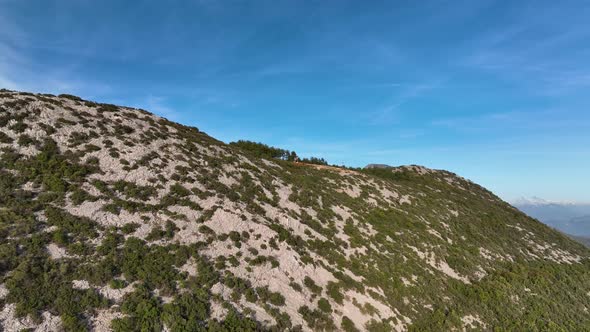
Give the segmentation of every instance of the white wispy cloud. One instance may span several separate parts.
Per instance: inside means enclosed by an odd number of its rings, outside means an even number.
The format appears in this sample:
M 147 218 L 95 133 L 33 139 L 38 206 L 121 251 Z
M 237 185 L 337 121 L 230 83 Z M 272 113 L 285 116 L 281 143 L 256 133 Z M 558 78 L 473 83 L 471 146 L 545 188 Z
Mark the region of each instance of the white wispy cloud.
M 90 99 L 109 93 L 111 89 L 111 85 L 78 75 L 79 63 L 72 61 L 65 65 L 58 66 L 50 64 L 33 56 L 35 50 L 45 47 L 31 37 L 15 19 L 2 13 L 2 6 L 9 2 L 0 3 L 0 87 L 17 90 L 52 93 L 58 94 L 63 93 L 77 94 Z
M 545 109 L 513 110 L 500 112 L 482 113 L 478 113 L 468 116 L 452 117 L 433 119 L 429 124 L 434 127 L 442 127 L 457 131 L 471 133 L 479 133 L 489 131 L 498 132 L 504 130 L 520 131 L 525 131 L 531 135 L 541 134 L 541 131 L 554 131 L 590 128 L 590 118 L 580 117 L 579 111 L 557 108 L 549 108 Z
M 420 98 L 430 91 L 441 86 L 442 80 L 438 79 L 430 82 L 414 84 L 393 85 L 392 88 L 396 88 L 397 92 L 392 93 L 393 95 L 389 100 L 385 106 L 372 112 L 370 112 L 364 115 L 370 124 L 375 125 L 391 125 L 400 121 L 404 111 L 402 106 L 409 102 Z
M 590 87 L 590 68 L 585 61 L 584 48 L 580 48 L 590 37 L 590 29 L 586 22 L 587 18 L 580 14 L 589 9 L 586 2 L 586 6 L 574 7 L 580 13 L 570 12 L 570 7 L 539 6 L 520 8 L 508 24 L 489 33 L 475 34 L 472 42 L 467 44 L 467 51 L 465 57 L 459 57 L 457 61 L 459 65 L 475 69 L 517 83 L 532 93 L 553 96 L 574 92 Z
M 57 94 L 68 93 L 82 96 L 89 99 L 95 99 L 108 93 L 113 90 L 110 85 L 81 77 L 77 77 L 76 73 L 66 68 L 49 68 L 38 65 L 29 59 L 25 53 L 15 53 L 20 54 L 20 58 L 16 61 L 4 58 L 0 59 L 0 87 L 16 90 L 51 93 Z

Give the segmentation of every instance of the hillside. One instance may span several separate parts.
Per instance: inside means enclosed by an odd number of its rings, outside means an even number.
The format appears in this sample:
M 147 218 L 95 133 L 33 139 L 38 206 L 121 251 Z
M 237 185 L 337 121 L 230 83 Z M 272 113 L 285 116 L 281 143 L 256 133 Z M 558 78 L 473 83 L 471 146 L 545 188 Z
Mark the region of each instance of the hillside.
M 0 96 L 0 318 L 4 331 L 35 330 L 155 331 L 330 330 L 412 331 L 473 330 L 590 330 L 590 250 L 517 210 L 485 189 L 454 174 L 415 166 L 354 170 L 260 158 L 234 146 L 227 145 L 193 128 L 177 124 L 141 110 L 85 101 L 73 96 L 57 96 L 1 91 Z

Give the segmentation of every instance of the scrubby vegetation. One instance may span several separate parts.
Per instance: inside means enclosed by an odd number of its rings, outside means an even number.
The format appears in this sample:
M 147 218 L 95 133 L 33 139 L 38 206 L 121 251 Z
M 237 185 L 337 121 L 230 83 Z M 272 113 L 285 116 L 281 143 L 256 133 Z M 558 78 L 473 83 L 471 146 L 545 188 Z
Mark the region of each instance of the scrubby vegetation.
M 1 330 L 33 329 L 59 315 L 59 324 L 46 329 L 77 331 L 108 325 L 115 331 L 221 331 L 298 330 L 389 331 L 395 328 L 417 331 L 438 331 L 470 329 L 508 331 L 589 331 L 590 289 L 590 258 L 589 250 L 510 207 L 485 189 L 451 173 L 414 166 L 366 170 L 311 166 L 304 163 L 327 164 L 322 158 L 293 163 L 295 152 L 246 141 L 226 145 L 191 127 L 182 126 L 139 110 L 85 101 L 73 96 L 21 94 L 0 90 L 0 290 Z
M 239 140 L 239 141 L 228 143 L 232 146 L 234 146 L 244 151 L 247 151 L 254 156 L 259 158 L 274 159 L 279 159 L 284 160 L 293 161 L 297 158 L 297 154 L 293 151 L 272 147 L 265 144 L 249 141 L 243 140 Z
M 244 140 L 240 140 L 235 142 L 230 142 L 229 145 L 239 148 L 239 149 L 259 158 L 272 159 L 278 159 L 288 161 L 299 161 L 304 163 L 322 165 L 328 165 L 327 161 L 320 157 L 299 158 L 299 157 L 295 151 L 286 150 L 274 147 L 261 143 Z

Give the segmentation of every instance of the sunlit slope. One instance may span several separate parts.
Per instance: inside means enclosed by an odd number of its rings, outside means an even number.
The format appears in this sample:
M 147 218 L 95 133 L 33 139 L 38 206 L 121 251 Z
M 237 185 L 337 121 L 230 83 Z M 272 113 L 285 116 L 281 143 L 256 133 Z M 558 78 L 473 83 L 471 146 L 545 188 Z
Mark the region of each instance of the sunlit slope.
M 412 166 L 389 169 L 353 170 L 255 158 L 246 151 L 226 145 L 193 128 L 180 125 L 141 110 L 85 101 L 72 96 L 53 96 L 4 91 L 0 93 L 0 298 L 2 327 L 9 331 L 32 327 L 41 330 L 170 330 L 174 331 L 221 330 L 449 330 L 453 329 L 564 330 L 590 330 L 590 255 L 588 249 L 519 212 L 483 188 L 451 173 Z

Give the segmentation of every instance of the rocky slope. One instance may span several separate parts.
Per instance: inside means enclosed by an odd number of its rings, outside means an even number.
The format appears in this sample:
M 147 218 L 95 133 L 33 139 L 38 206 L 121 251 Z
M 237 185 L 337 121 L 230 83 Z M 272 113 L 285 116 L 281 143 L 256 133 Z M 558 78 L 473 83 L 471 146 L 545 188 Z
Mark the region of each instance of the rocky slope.
M 0 91 L 0 321 L 3 329 L 124 331 L 271 330 L 489 330 L 495 328 L 515 330 L 590 330 L 590 255 L 589 250 L 518 211 L 483 188 L 452 173 L 411 166 L 388 169 L 354 170 L 262 159 L 218 141 L 195 129 L 176 124 L 141 110 L 85 101 L 72 97 Z

